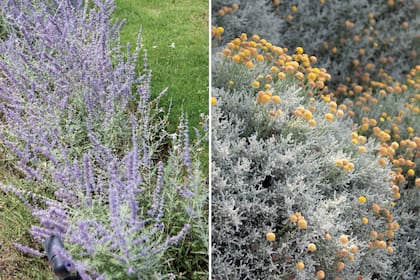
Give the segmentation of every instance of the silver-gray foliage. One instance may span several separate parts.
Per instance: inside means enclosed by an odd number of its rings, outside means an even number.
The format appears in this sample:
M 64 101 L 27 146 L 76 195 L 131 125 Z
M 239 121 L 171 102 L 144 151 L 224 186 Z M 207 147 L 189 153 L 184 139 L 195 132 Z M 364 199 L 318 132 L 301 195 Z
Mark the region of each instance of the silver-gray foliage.
M 369 152 L 360 154 L 351 142 L 352 123 L 350 119 L 329 122 L 323 118 L 328 109 L 323 103 L 315 103 L 317 110 L 313 115 L 317 122 L 317 127 L 310 127 L 306 121 L 295 117 L 293 113 L 298 105 L 307 106 L 303 92 L 293 83 L 285 89 L 280 80 L 272 93 L 282 96 L 281 110 L 285 113 L 281 116 L 269 117 L 267 105 L 257 104 L 251 90 L 235 92 L 214 88 L 212 93 L 218 100 L 212 111 L 212 253 L 213 275 L 216 279 L 313 279 L 317 270 L 325 270 L 327 279 L 336 276 L 346 279 L 354 279 L 360 274 L 369 280 L 372 275 L 386 279 L 392 275 L 391 257 L 383 250 L 368 248 L 370 229 L 386 229 L 386 220 L 375 216 L 370 208 L 374 201 L 384 207 L 390 203 L 389 166 L 380 167 L 373 152 L 376 143 L 369 140 L 365 145 Z M 335 272 L 335 266 L 338 261 L 337 252 L 351 245 L 356 245 L 359 249 L 353 262 L 344 261 L 346 266 L 342 272 Z M 301 212 L 308 224 L 307 230 L 300 230 L 288 218 L 296 212 Z M 345 159 L 355 164 L 355 169 L 347 173 L 334 165 L 337 159 Z M 265 233 L 272 231 L 278 236 L 275 242 L 267 242 Z M 338 240 L 342 234 L 349 236 L 349 244 L 343 245 Z M 316 243 L 317 251 L 309 254 L 307 247 L 310 242 Z M 296 270 L 296 261 L 304 261 L 305 270 Z M 360 204 L 357 198 L 361 195 L 366 196 L 368 203 Z M 362 215 L 369 217 L 369 225 L 361 224 Z M 330 242 L 323 238 L 327 232 L 334 238 Z

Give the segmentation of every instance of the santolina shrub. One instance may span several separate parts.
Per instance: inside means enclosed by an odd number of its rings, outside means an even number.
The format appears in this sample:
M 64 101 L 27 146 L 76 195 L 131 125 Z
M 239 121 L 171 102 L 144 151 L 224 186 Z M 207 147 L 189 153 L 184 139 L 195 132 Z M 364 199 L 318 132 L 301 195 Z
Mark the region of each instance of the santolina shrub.
M 420 175 L 419 163 L 420 131 L 418 119 L 420 112 L 418 91 L 420 87 L 418 50 L 419 38 L 416 31 L 419 24 L 417 15 L 420 6 L 414 1 L 327 1 L 309 1 L 249 1 L 235 2 L 236 9 L 229 9 L 234 5 L 230 2 L 220 1 L 214 6 L 212 35 L 214 47 L 221 43 L 229 43 L 221 48 L 226 56 L 232 54 L 230 59 L 238 64 L 245 64 L 249 69 L 239 68 L 243 73 L 232 79 L 226 75 L 220 83 L 226 88 L 232 88 L 243 83 L 261 86 L 258 101 L 272 103 L 282 96 L 269 99 L 267 90 L 272 86 L 267 79 L 284 79 L 287 75 L 285 62 L 293 65 L 295 59 L 301 66 L 307 58 L 294 54 L 289 57 L 276 54 L 278 51 L 258 39 L 253 43 L 235 44 L 235 36 L 242 37 L 241 32 L 248 32 L 249 38 L 261 26 L 270 26 L 274 32 L 264 31 L 264 38 L 273 43 L 280 43 L 293 49 L 302 47 L 311 55 L 316 55 L 320 71 L 323 65 L 331 75 L 331 80 L 323 78 L 322 99 L 334 101 L 327 116 L 329 119 L 351 117 L 358 137 L 376 139 L 378 143 L 374 150 L 378 157 L 378 164 L 385 165 L 392 162 L 393 205 L 394 211 L 399 213 L 402 231 L 394 240 L 393 269 L 392 279 L 413 279 L 419 265 L 417 247 L 418 243 L 418 218 Z M 312 78 L 317 78 L 308 67 L 299 66 L 303 75 L 289 68 L 290 73 L 298 74 L 298 84 L 309 87 L 308 97 L 319 93 L 311 82 Z M 259 72 L 256 53 L 271 64 L 271 71 Z M 241 21 L 250 13 L 256 13 L 254 6 L 266 4 L 274 9 L 261 9 L 261 13 L 249 21 Z M 360 144 L 360 139 L 352 139 L 360 152 L 366 152 L 366 147 Z M 310 114 L 301 110 L 300 114 L 309 119 L 308 123 L 316 125 Z M 278 16 L 271 25 L 265 22 L 274 14 Z M 279 27 L 283 28 L 279 39 L 275 32 Z M 272 116 L 283 111 L 270 110 Z
M 379 143 L 374 137 L 367 137 L 360 131 L 349 113 L 349 105 L 334 102 L 325 84 L 331 77 L 325 69 L 314 67 L 317 59 L 305 53 L 300 46 L 291 55 L 287 49 L 278 47 L 259 37 L 242 35 L 228 43 L 226 48 L 213 56 L 212 167 L 212 249 L 213 275 L 215 279 L 332 279 L 378 279 L 414 279 L 416 260 L 403 262 L 404 254 L 415 256 L 412 245 L 419 241 L 413 233 L 414 216 L 403 205 L 400 209 L 391 166 L 377 151 Z M 408 248 L 402 249 L 402 240 L 410 241 Z M 217 28 L 212 32 L 222 34 L 224 30 Z M 395 267 L 405 267 L 403 272 L 396 271 Z M 410 231 L 410 235 L 404 235 L 405 230 Z
M 0 185 L 3 191 L 15 193 L 25 202 L 39 222 L 31 228 L 32 236 L 41 243 L 49 236 L 58 235 L 64 242 L 66 251 L 56 253 L 67 261 L 68 269 L 77 271 L 83 279 L 158 279 L 175 276 L 166 266 L 174 258 L 167 254 L 168 249 L 184 241 L 189 250 L 194 249 L 184 261 L 194 272 L 206 273 L 207 225 L 204 211 L 207 198 L 204 177 L 197 155 L 203 136 L 197 135 L 197 143 L 190 143 L 187 118 L 182 116 L 177 132 L 171 135 L 165 131 L 166 118 L 158 107 L 159 97 L 152 101 L 150 88 L 151 72 L 147 67 L 147 57 L 144 52 L 144 69 L 138 74 L 136 66 L 141 50 L 140 36 L 134 51 L 119 45 L 119 29 L 123 23 L 111 21 L 110 17 L 114 8 L 113 1 L 93 1 L 51 1 L 6 1 L 1 4 L 1 17 L 6 21 L 7 35 L 0 43 L 1 54 L 0 65 L 1 74 L 0 85 L 2 143 L 16 159 L 16 171 L 33 180 L 35 186 L 40 184 L 48 190 L 44 197 L 25 192 L 14 186 Z M 44 255 L 25 246 L 17 244 L 25 252 Z

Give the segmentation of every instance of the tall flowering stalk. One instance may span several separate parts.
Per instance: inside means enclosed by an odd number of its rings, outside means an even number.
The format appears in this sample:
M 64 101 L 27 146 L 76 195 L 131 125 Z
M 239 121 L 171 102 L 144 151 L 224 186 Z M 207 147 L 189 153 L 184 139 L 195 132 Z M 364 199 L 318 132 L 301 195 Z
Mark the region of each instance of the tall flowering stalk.
M 147 68 L 147 58 L 144 54 L 144 68 L 139 75 L 135 68 L 141 52 L 140 35 L 134 51 L 122 48 L 119 42 L 119 30 L 123 23 L 111 21 L 110 16 L 114 8 L 113 0 L 75 1 L 5 1 L 0 7 L 0 12 L 6 23 L 7 35 L 0 43 L 0 111 L 2 115 L 1 130 L 2 142 L 15 157 L 19 170 L 29 178 L 48 187 L 55 194 L 48 198 L 40 198 L 11 186 L 0 185 L 2 191 L 13 192 L 22 198 L 40 224 L 31 226 L 31 235 L 40 243 L 52 235 L 60 236 L 67 250 L 58 253 L 69 265 L 69 269 L 77 271 L 83 279 L 147 279 L 169 277 L 163 266 L 166 251 L 181 241 L 188 234 L 203 249 L 207 248 L 205 217 L 203 213 L 207 198 L 200 166 L 188 137 L 189 132 L 186 119 L 182 119 L 179 131 L 171 137 L 165 130 L 165 118 L 158 118 L 161 112 L 157 104 L 163 93 L 152 101 L 150 87 L 151 73 Z M 39 255 L 43 254 L 22 245 L 16 245 L 24 251 Z

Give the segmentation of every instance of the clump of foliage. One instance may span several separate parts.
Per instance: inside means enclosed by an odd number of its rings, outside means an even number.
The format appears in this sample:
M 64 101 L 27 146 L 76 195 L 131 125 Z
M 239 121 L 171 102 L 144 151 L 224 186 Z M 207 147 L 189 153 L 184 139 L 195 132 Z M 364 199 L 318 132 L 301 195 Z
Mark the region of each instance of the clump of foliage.
M 185 260 L 180 264 L 190 268 L 191 277 L 206 273 L 207 224 L 205 210 L 207 199 L 205 182 L 198 156 L 204 136 L 197 135 L 195 144 L 190 142 L 187 118 L 182 117 L 177 132 L 172 134 L 166 132 L 166 119 L 158 105 L 161 96 L 151 100 L 151 72 L 147 67 L 147 57 L 144 51 L 144 67 L 139 74 L 135 67 L 142 51 L 140 37 L 133 52 L 129 45 L 125 48 L 119 44 L 119 30 L 124 22 L 113 22 L 110 17 L 114 8 L 113 1 L 79 1 L 6 1 L 0 5 L 1 16 L 7 24 L 7 36 L 0 41 L 0 99 L 2 143 L 15 158 L 16 171 L 32 181 L 34 187 L 41 185 L 47 190 L 42 196 L 22 191 L 19 186 L 1 185 L 3 191 L 14 193 L 21 198 L 39 221 L 31 227 L 31 235 L 41 243 L 49 236 L 58 235 L 64 242 L 67 251 L 56 252 L 66 260 L 70 271 L 77 271 L 83 279 L 158 279 L 174 276 L 178 269 L 171 267 L 174 256 L 167 252 L 177 244 L 184 248 Z M 44 255 L 22 244 L 16 245 L 25 252 Z

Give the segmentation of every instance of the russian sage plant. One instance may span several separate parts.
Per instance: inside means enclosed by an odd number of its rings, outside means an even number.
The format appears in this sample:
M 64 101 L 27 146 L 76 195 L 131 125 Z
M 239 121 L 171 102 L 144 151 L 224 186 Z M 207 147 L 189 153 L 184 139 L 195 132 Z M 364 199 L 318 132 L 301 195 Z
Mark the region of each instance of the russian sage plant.
M 49 191 L 41 197 L 9 185 L 1 185 L 1 190 L 18 194 L 40 222 L 30 228 L 32 236 L 40 242 L 53 235 L 60 236 L 67 250 L 56 253 L 67 261 L 68 269 L 77 271 L 83 279 L 153 279 L 172 278 L 173 274 L 167 266 L 173 261 L 167 253 L 168 249 L 182 242 L 194 247 L 201 255 L 190 254 L 190 259 L 184 261 L 198 263 L 200 272 L 206 272 L 207 224 L 204 212 L 207 199 L 204 177 L 197 155 L 201 142 L 190 143 L 187 118 L 182 117 L 176 134 L 165 132 L 166 117 L 158 106 L 160 96 L 152 100 L 150 87 L 151 73 L 147 66 L 147 55 L 143 53 L 144 68 L 139 73 L 136 68 L 141 50 L 140 34 L 134 51 L 119 44 L 119 32 L 122 22 L 112 21 L 110 17 L 114 8 L 114 0 L 76 1 L 23 1 L 6 1 L 1 4 L 1 17 L 6 21 L 7 35 L 0 42 L 0 99 L 2 143 L 16 159 L 17 170 L 37 184 L 43 185 Z M 23 251 L 40 255 L 44 254 L 21 244 L 17 244 Z

